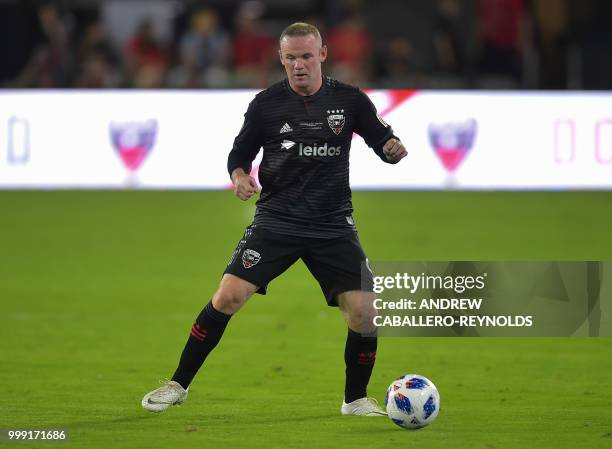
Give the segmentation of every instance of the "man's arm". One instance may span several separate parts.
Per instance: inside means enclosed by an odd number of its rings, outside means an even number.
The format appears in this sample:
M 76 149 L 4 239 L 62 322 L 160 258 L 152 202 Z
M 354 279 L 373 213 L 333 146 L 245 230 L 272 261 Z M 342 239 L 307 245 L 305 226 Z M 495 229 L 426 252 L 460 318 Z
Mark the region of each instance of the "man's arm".
M 355 130 L 384 162 L 394 164 L 398 162 L 407 155 L 407 151 L 398 137 L 394 135 L 393 130 L 390 125 L 383 121 L 379 116 L 374 105 L 364 92 L 359 91 L 358 114 Z
M 233 147 L 229 154 L 228 159 L 227 168 L 234 186 L 234 192 L 237 197 L 244 201 L 253 196 L 259 189 L 256 180 L 250 174 L 252 163 L 260 149 L 262 145 L 263 141 L 261 134 L 262 127 L 258 124 L 257 107 L 257 101 L 255 98 L 249 105 L 244 120 L 242 128 L 234 141 Z

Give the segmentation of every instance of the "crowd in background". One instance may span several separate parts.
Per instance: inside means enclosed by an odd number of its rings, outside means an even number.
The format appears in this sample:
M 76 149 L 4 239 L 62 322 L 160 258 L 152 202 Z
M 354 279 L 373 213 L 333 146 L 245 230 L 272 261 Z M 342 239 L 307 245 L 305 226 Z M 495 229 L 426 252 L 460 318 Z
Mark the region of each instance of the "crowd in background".
M 324 71 L 339 79 L 365 87 L 403 88 L 608 89 L 612 86 L 612 0 L 421 0 L 229 1 L 107 0 L 17 1 L 4 0 L 0 5 L 0 47 L 2 64 L 0 82 L 3 87 L 44 88 L 261 88 L 283 77 L 277 54 L 277 36 L 284 27 L 294 21 L 307 21 L 319 27 L 329 48 L 329 59 Z

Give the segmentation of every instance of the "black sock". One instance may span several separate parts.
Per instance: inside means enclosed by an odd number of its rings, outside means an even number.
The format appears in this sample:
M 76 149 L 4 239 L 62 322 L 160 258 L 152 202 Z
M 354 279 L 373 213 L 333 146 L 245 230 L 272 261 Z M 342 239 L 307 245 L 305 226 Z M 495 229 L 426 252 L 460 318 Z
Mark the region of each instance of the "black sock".
M 180 358 L 179 365 L 171 380 L 178 382 L 182 387 L 186 389 L 192 381 L 208 355 L 216 346 L 220 340 L 227 325 L 231 317 L 214 309 L 211 300 L 200 313 L 192 327 L 190 335 Z
M 367 393 L 367 386 L 375 363 L 377 347 L 377 336 L 372 336 L 364 337 L 360 334 L 348 328 L 348 332 L 345 349 L 346 378 L 345 391 L 345 402 L 349 403 L 359 398 L 366 397 Z

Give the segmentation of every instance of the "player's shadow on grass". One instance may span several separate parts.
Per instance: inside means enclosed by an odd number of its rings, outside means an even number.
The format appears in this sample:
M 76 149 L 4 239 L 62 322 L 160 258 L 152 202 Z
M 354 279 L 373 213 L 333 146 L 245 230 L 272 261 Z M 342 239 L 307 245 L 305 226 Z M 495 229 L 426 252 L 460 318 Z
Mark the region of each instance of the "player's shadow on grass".
M 297 415 L 281 417 L 264 415 L 260 415 L 242 416 L 238 414 L 234 415 L 230 414 L 220 415 L 212 415 L 208 414 L 194 415 L 189 419 L 196 419 L 202 422 L 212 423 L 219 422 L 225 423 L 232 422 L 239 418 L 240 420 L 241 426 L 270 424 L 271 420 L 275 423 L 288 423 L 327 420 L 340 416 L 336 413 L 320 413 L 322 414 L 301 415 Z
M 52 428 L 63 428 L 68 430 L 69 432 L 73 429 L 88 428 L 108 426 L 125 423 L 132 423 L 139 422 L 155 418 L 159 414 L 137 412 L 139 414 L 132 416 L 127 416 L 117 417 L 110 419 L 102 419 L 86 421 L 80 421 L 69 423 L 63 423 Z
M 403 430 L 399 427 L 390 422 L 388 418 L 381 424 L 384 424 L 384 427 L 376 427 L 370 426 L 366 429 L 368 434 L 375 434 L 377 433 L 381 435 L 387 435 L 390 433 L 396 433 L 400 432 L 400 434 L 413 433 L 413 432 L 420 433 L 427 433 L 428 431 L 427 426 L 423 428 L 415 429 L 411 429 L 408 431 L 405 429 Z
M 114 426 L 118 424 L 142 422 L 153 419 L 160 419 L 169 423 L 176 424 L 175 420 L 162 419 L 172 417 L 171 412 L 167 414 L 158 414 L 138 412 L 138 415 L 117 417 L 110 419 L 104 419 L 66 423 L 56 426 L 58 428 L 64 428 L 70 431 L 74 429 L 83 429 L 102 428 L 106 426 Z M 195 421 L 202 424 L 223 423 L 231 422 L 235 421 L 238 415 L 215 415 L 194 413 L 187 417 L 183 414 L 182 419 L 191 422 Z M 324 413 L 326 414 L 300 415 L 289 416 L 280 418 L 274 417 L 274 423 L 285 423 L 315 421 L 327 420 L 339 417 L 338 413 Z M 267 416 L 240 416 L 241 426 L 256 425 L 269 425 L 271 417 Z

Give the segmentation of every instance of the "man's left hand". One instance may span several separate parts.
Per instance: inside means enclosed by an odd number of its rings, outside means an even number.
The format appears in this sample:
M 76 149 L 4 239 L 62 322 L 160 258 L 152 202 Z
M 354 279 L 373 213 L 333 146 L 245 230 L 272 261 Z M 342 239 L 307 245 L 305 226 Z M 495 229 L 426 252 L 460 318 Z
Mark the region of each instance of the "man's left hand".
M 407 151 L 401 141 L 395 138 L 391 138 L 385 143 L 383 147 L 383 151 L 388 161 L 392 163 L 397 163 L 402 159 L 407 156 Z

